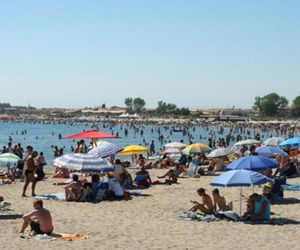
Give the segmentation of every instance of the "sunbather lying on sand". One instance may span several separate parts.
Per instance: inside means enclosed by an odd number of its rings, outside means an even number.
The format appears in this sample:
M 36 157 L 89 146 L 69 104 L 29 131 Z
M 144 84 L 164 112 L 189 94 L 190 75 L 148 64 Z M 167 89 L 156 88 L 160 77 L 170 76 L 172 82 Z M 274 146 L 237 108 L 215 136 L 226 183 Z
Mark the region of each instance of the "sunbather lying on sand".
M 64 168 L 58 168 L 57 171 L 52 178 L 70 178 L 70 171 L 68 169 Z
M 200 203 L 196 201 L 191 201 L 191 203 L 195 204 L 189 211 L 195 212 L 198 210 L 205 214 L 213 214 L 214 209 L 213 204 L 211 197 L 207 194 L 205 193 L 205 189 L 201 188 L 200 187 L 197 191 L 198 194 L 201 198 L 202 196 L 202 203 Z

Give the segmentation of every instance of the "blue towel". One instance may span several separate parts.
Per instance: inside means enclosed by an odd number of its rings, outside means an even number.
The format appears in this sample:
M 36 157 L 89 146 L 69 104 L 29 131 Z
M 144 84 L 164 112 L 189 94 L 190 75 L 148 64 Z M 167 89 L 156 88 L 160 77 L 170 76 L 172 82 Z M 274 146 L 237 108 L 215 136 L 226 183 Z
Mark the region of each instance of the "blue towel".
M 65 200 L 65 194 L 63 193 L 57 193 L 55 194 L 49 194 L 39 195 L 35 196 L 36 199 L 49 200 Z
M 281 186 L 284 190 L 291 191 L 300 191 L 300 184 L 287 184 L 285 185 L 281 185 Z

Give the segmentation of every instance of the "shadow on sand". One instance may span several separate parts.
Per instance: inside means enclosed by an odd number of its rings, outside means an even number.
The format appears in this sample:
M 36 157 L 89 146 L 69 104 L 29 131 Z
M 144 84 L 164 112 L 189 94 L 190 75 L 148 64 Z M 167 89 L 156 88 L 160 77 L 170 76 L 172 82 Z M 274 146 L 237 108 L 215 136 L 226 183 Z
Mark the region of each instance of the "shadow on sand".
M 23 215 L 17 214 L 9 214 L 5 215 L 0 215 L 0 220 L 14 220 L 19 219 L 23 217 Z
M 284 198 L 283 201 L 279 202 L 276 202 L 272 204 L 274 205 L 287 205 L 296 204 L 300 204 L 300 200 L 296 198 Z

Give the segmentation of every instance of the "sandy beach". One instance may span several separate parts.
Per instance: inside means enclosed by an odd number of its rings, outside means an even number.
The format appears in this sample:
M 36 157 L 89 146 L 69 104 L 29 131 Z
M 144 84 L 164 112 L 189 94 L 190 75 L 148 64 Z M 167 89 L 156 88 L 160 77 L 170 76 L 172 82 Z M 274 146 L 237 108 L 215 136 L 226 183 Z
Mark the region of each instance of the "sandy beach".
M 1 237 L 1 249 L 107 249 L 289 249 L 297 249 L 300 233 L 299 227 L 300 219 L 299 207 L 300 201 L 300 192 L 285 192 L 285 197 L 289 202 L 279 205 L 272 206 L 273 217 L 277 223 L 282 225 L 251 225 L 223 221 L 217 222 L 180 221 L 176 218 L 191 207 L 190 200 L 199 200 L 196 191 L 198 187 L 205 187 L 210 195 L 212 188 L 208 184 L 213 177 L 201 177 L 200 179 L 192 178 L 179 178 L 179 183 L 171 186 L 154 186 L 145 190 L 136 190 L 143 194 L 128 201 L 101 202 L 97 204 L 56 201 L 45 201 L 44 206 L 51 211 L 54 221 L 55 233 L 83 234 L 89 237 L 86 241 L 57 241 L 30 239 L 23 239 L 16 233 L 20 228 L 23 219 L 8 220 L 0 219 Z M 21 198 L 23 183 L 1 186 L 0 193 L 4 196 L 6 201 L 12 203 L 12 209 L 17 213 L 26 213 L 32 210 L 33 197 Z M 63 186 L 54 186 L 52 178 L 37 184 L 37 194 L 55 193 L 62 192 Z M 239 211 L 239 188 L 220 188 L 221 193 L 229 200 L 233 200 L 235 211 Z M 154 181 L 157 175 L 161 174 L 164 170 L 149 170 Z M 252 188 L 244 188 L 244 194 L 252 194 Z M 299 179 L 289 179 L 288 183 L 299 183 Z M 262 188 L 256 187 L 255 191 L 260 192 Z

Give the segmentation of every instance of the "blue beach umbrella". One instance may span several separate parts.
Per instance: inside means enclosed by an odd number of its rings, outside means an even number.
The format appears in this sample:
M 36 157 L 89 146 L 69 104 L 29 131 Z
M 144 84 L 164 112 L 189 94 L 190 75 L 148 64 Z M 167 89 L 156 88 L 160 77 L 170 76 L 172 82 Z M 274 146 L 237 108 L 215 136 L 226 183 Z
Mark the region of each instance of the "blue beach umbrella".
M 104 158 L 110 156 L 110 155 L 114 155 L 119 152 L 123 150 L 123 147 L 116 145 L 116 144 L 104 141 L 99 141 L 101 142 L 97 142 L 97 146 L 88 152 L 88 154 L 94 155 L 98 157 Z
M 247 156 L 238 159 L 227 165 L 226 169 L 229 170 L 235 170 L 242 169 L 256 171 L 262 171 L 271 168 L 277 168 L 279 165 L 278 161 L 271 159 L 268 158 L 264 156 Z
M 266 183 L 269 179 L 264 175 L 254 171 L 244 170 L 246 169 L 241 169 L 239 170 L 234 170 L 225 172 L 219 176 L 214 179 L 214 180 L 209 184 L 213 186 L 232 187 L 239 187 L 256 185 L 260 185 Z
M 102 173 L 105 172 L 114 171 L 114 167 L 106 160 L 93 155 L 85 154 L 67 154 L 55 159 L 53 162 L 53 165 L 59 167 L 84 172 L 98 172 Z
M 241 203 L 242 191 L 242 187 L 246 186 L 247 187 L 255 185 L 261 185 L 265 183 L 269 180 L 266 176 L 257 172 L 247 170 L 243 169 L 239 169 L 241 170 L 236 170 L 228 171 L 217 177 L 209 184 L 213 186 L 226 187 L 241 187 L 240 192 L 240 216 L 241 214 Z
M 267 157 L 276 157 L 274 156 L 288 157 L 288 154 L 282 150 L 276 147 L 272 146 L 262 146 L 264 147 L 260 147 L 256 148 L 256 153 L 259 155 Z
M 300 147 L 300 137 L 293 137 L 295 138 L 291 138 L 284 141 L 279 144 L 279 146 L 283 148 L 286 147 L 296 148 Z

